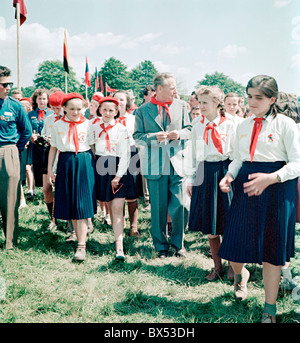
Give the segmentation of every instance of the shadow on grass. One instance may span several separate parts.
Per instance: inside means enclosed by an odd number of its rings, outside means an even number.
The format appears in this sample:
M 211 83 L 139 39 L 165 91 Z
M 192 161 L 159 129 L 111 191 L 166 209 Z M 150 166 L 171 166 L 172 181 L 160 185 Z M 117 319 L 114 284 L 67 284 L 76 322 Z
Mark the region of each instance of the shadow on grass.
M 141 291 L 136 292 L 128 291 L 123 301 L 114 304 L 114 309 L 119 315 L 124 316 L 131 315 L 135 313 L 139 313 L 146 314 L 155 318 L 158 316 L 169 319 L 175 322 L 182 323 L 236 323 L 259 322 L 261 317 L 262 309 L 261 305 L 257 302 L 255 298 L 250 298 L 242 303 L 235 300 L 232 292 L 210 299 L 200 301 L 181 300 L 171 299 L 164 297 L 145 294 Z

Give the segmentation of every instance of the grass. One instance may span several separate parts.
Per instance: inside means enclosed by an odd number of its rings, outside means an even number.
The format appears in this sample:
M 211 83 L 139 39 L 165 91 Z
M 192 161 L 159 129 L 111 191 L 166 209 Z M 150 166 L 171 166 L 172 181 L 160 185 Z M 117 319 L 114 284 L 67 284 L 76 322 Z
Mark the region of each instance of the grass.
M 124 245 L 126 252 L 125 263 L 114 261 L 114 239 L 111 227 L 101 223 L 97 216 L 94 222 L 95 230 L 87 239 L 87 259 L 82 263 L 75 263 L 73 259 L 76 243 L 65 242 L 65 223 L 61 221 L 57 232 L 53 233 L 46 232 L 49 221 L 41 190 L 39 190 L 37 198 L 20 212 L 19 246 L 13 251 L 0 250 L 0 276 L 5 283 L 6 291 L 4 299 L 0 301 L 0 323 L 256 323 L 260 321 L 264 302 L 264 292 L 262 282 L 262 268 L 258 265 L 248 265 L 251 275 L 249 283 L 249 297 L 243 302 L 239 302 L 234 299 L 232 282 L 228 281 L 226 276 L 221 280 L 214 282 L 205 282 L 205 277 L 213 266 L 207 238 L 200 233 L 187 232 L 185 242 L 188 253 L 186 260 L 171 256 L 164 260 L 157 259 L 152 243 L 150 231 L 150 213 L 141 211 L 144 207 L 141 201 L 139 207 L 139 224 L 141 239 L 129 237 L 128 218 L 124 236 Z M 277 321 L 283 323 L 292 323 L 299 322 L 299 301 L 295 301 L 290 292 L 280 291 L 277 304 Z M 300 225 L 296 231 L 296 256 L 291 263 L 292 272 L 294 276 L 300 275 Z M 4 234 L 0 233 L 0 245 L 4 245 Z

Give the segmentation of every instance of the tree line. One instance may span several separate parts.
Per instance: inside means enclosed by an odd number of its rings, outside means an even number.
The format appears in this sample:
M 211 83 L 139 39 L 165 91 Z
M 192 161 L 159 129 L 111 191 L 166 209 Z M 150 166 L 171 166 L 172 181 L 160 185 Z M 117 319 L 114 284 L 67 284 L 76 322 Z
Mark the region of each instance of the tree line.
M 110 88 L 117 89 L 132 90 L 136 97 L 136 104 L 139 105 L 142 103 L 142 91 L 147 85 L 152 84 L 154 77 L 158 72 L 154 65 L 151 61 L 147 60 L 140 62 L 134 69 L 129 70 L 126 64 L 114 57 L 110 57 L 109 59 L 105 60 L 103 65 L 97 73 L 100 88 L 96 89 L 96 72 L 89 70 L 91 82 L 91 87 L 87 87 L 87 95 L 90 100 L 95 90 L 101 91 L 101 75 L 104 88 L 107 82 Z M 46 60 L 39 64 L 38 70 L 33 79 L 33 85 L 25 88 L 21 88 L 24 97 L 30 97 L 35 88 L 43 88 L 50 89 L 54 87 L 61 88 L 64 92 L 65 88 L 65 72 L 62 61 L 57 60 Z M 241 96 L 245 96 L 245 87 L 219 71 L 211 74 L 205 74 L 204 78 L 197 82 L 195 89 L 202 85 L 215 85 L 222 89 L 224 93 L 235 92 Z M 68 82 L 68 92 L 77 92 L 81 94 L 85 97 L 86 93 L 86 88 L 84 76 L 79 81 L 72 67 L 69 65 Z M 190 94 L 180 94 L 185 92 L 183 89 L 178 91 L 183 99 L 187 100 Z

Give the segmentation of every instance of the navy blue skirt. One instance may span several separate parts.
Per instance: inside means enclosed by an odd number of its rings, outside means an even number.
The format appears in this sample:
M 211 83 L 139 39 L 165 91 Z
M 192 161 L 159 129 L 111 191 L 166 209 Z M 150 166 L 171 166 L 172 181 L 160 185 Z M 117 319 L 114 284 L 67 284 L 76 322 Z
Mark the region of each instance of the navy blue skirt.
M 271 173 L 281 168 L 286 162 L 244 162 L 235 181 L 235 190 L 230 210 L 229 220 L 224 233 L 223 240 L 218 253 L 220 257 L 233 262 L 244 263 L 258 263 L 267 262 L 274 265 L 283 265 L 291 259 L 294 255 L 295 217 L 295 210 L 296 188 L 297 179 L 289 180 L 285 182 L 273 184 L 266 188 L 260 196 L 253 196 L 249 197 L 244 193 L 243 184 L 249 181 L 247 175 L 260 172 L 265 173 Z
M 211 162 L 205 161 L 200 163 L 196 175 L 195 182 L 193 187 L 191 200 L 189 222 L 189 231 L 200 231 L 205 234 L 222 235 L 224 232 L 229 213 L 229 210 L 233 194 L 233 192 L 225 193 L 220 190 L 219 183 L 226 173 L 230 160 L 224 160 L 226 161 Z M 202 183 L 199 186 L 198 183 Z M 203 182 L 200 181 L 202 178 Z
M 119 157 L 111 156 L 96 156 L 96 199 L 105 202 L 111 201 L 116 198 L 126 198 L 134 195 L 135 193 L 134 180 L 131 174 L 126 173 L 121 179 L 119 183 L 120 187 L 113 191 L 111 184 L 111 181 L 115 178 L 118 167 L 119 161 Z
M 136 199 L 140 197 L 143 197 L 143 185 L 141 172 L 140 159 L 138 150 L 136 146 L 131 146 L 131 158 L 129 167 L 127 173 L 128 173 L 128 177 L 132 177 L 133 180 L 132 180 L 134 188 L 133 188 L 131 193 L 125 198 L 128 199 Z
M 84 152 L 80 152 L 76 154 L 73 152 L 60 152 L 57 167 L 57 174 L 55 184 L 55 197 L 54 216 L 56 219 L 71 220 L 76 220 L 92 218 L 97 211 L 97 206 L 95 188 L 95 163 L 94 156 L 91 150 Z

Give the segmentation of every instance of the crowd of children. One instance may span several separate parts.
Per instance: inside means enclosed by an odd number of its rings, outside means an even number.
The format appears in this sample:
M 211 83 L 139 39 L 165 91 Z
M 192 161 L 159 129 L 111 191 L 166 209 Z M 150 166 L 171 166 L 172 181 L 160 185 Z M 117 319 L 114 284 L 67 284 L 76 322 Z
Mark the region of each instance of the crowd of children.
M 208 239 L 214 267 L 206 277 L 208 281 L 218 280 L 224 273 L 222 259 L 228 260 L 228 279 L 233 280 L 235 294 L 238 299 L 245 299 L 247 295 L 247 283 L 250 274 L 244 265 L 249 262 L 263 264 L 263 276 L 265 292 L 265 304 L 263 322 L 275 322 L 277 296 L 281 272 L 289 263 L 294 254 L 295 222 L 300 220 L 298 175 L 300 175 L 299 102 L 290 96 L 279 92 L 276 81 L 272 77 L 260 75 L 250 79 L 246 89 L 248 105 L 244 105 L 244 98 L 234 93 L 224 94 L 217 86 L 202 86 L 191 94 L 189 103 L 191 130 L 186 159 L 186 196 L 190 198 L 188 230 L 202 232 Z M 98 92 L 93 95 L 89 109 L 84 111 L 85 99 L 78 93 L 66 94 L 59 90 L 36 89 L 31 98 L 18 98 L 26 110 L 33 130 L 32 136 L 23 154 L 21 173 L 21 182 L 27 180 L 28 191 L 25 197 L 30 198 L 35 196 L 34 187 L 43 187 L 44 200 L 50 217 L 49 231 L 55 231 L 58 219 L 65 220 L 69 225 L 78 242 L 75 259 L 82 262 L 86 256 L 86 239 L 99 203 L 101 208 L 110 218 L 115 240 L 116 259 L 125 260 L 123 243 L 125 203 L 127 202 L 130 225 L 130 235 L 138 238 L 140 234 L 138 227 L 138 199 L 147 187 L 140 171 L 139 150 L 133 136 L 135 129 L 135 117 L 128 91 L 118 91 L 107 97 Z M 23 190 L 20 207 L 26 206 Z M 148 96 L 149 86 L 145 91 Z

